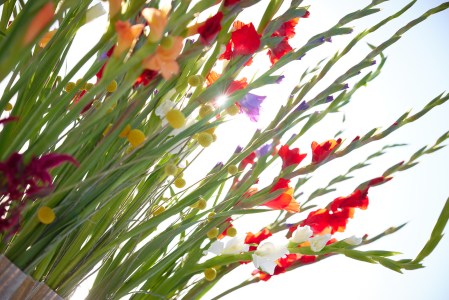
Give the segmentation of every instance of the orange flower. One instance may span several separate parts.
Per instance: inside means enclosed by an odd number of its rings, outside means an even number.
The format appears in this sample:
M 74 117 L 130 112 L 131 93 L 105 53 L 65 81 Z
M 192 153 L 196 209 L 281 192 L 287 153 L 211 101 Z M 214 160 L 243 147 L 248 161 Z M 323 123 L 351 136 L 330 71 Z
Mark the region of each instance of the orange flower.
M 276 184 L 272 188 L 269 192 L 273 192 L 280 189 L 285 189 L 286 191 L 274 199 L 263 204 L 263 205 L 273 209 L 285 210 L 292 213 L 301 211 L 299 205 L 293 197 L 293 188 L 289 187 L 290 180 L 282 178 L 280 178 Z
M 158 46 L 155 53 L 144 60 L 143 63 L 144 68 L 150 70 L 159 71 L 162 75 L 163 78 L 167 80 L 179 72 L 179 66 L 176 59 L 182 51 L 183 43 L 183 37 L 173 37 L 173 43 L 172 48 L 168 49 Z
M 53 37 L 55 34 L 57 30 L 56 29 L 48 32 L 42 37 L 39 43 L 39 46 L 42 48 L 44 48 Z
M 25 35 L 23 42 L 26 45 L 33 41 L 37 36 L 52 20 L 54 16 L 55 8 L 53 1 L 50 1 L 42 7 L 30 23 Z
M 122 0 L 109 0 L 109 11 L 110 17 L 112 17 L 116 15 L 116 14 L 121 12 L 121 8 Z
M 167 22 L 168 9 L 164 9 L 160 10 L 153 8 L 146 8 L 142 10 L 142 16 L 146 19 L 148 24 L 150 28 L 150 32 L 148 38 L 150 42 L 157 42 L 162 38 Z
M 141 33 L 144 27 L 143 23 L 131 26 L 131 24 L 127 21 L 125 22 L 120 20 L 115 23 L 115 27 L 117 34 L 117 45 L 114 49 L 113 54 L 115 57 L 119 57 L 122 53 L 128 51 L 133 45 L 136 39 Z

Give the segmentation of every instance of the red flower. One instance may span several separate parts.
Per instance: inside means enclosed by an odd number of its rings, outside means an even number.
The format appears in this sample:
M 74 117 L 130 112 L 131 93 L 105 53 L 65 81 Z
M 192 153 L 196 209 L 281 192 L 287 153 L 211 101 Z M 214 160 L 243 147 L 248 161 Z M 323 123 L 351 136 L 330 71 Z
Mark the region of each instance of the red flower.
M 363 191 L 359 190 L 356 190 L 351 194 L 345 197 L 339 197 L 335 199 L 331 202 L 329 206 L 331 211 L 333 211 L 333 212 L 347 208 L 359 208 L 363 210 L 366 210 L 368 206 L 369 202 L 369 200 L 367 194 L 368 190 Z
M 299 152 L 299 148 L 289 149 L 289 146 L 286 144 L 281 147 L 278 151 L 278 155 L 281 157 L 283 162 L 282 169 L 284 169 L 289 166 L 298 164 L 308 155 L 306 154 L 300 154 Z
M 288 39 L 293 38 L 295 35 L 295 26 L 298 24 L 299 18 L 295 18 L 283 23 L 279 28 L 279 29 L 275 31 L 272 35 L 272 37 L 284 37 Z
M 277 264 L 274 271 L 273 275 L 257 270 L 255 271 L 253 275 L 259 273 L 259 278 L 263 281 L 268 281 L 272 276 L 281 274 L 286 272 L 288 267 L 289 268 L 294 265 L 312 263 L 316 261 L 316 256 L 311 255 L 291 254 L 287 254 L 286 256 L 281 258 L 277 260 Z
M 214 40 L 217 35 L 222 28 L 221 26 L 221 22 L 223 18 L 223 14 L 220 10 L 218 13 L 206 20 L 204 24 L 197 29 L 198 32 L 200 36 L 200 40 L 203 44 L 207 45 L 211 43 L 210 42 Z
M 255 251 L 257 248 L 258 247 L 250 244 L 253 244 L 258 245 L 264 240 L 273 235 L 272 234 L 267 228 L 264 228 L 264 229 L 254 234 L 250 232 L 247 233 L 244 243 L 250 245 L 249 250 L 250 251 Z
M 340 137 L 338 140 L 329 140 L 324 142 L 320 144 L 314 141 L 311 145 L 312 151 L 312 163 L 319 163 L 326 159 L 333 151 L 336 147 L 340 145 L 342 141 Z
M 256 156 L 257 158 L 256 152 L 251 152 L 248 156 L 243 159 L 240 164 L 239 169 L 243 169 L 249 164 L 253 165 L 255 162 Z
M 281 58 L 286 54 L 292 51 L 293 49 L 288 42 L 288 39 L 283 39 L 275 48 L 271 48 L 267 53 L 269 56 L 271 64 L 273 65 Z
M 276 184 L 272 188 L 269 192 L 273 192 L 280 189 L 286 189 L 286 191 L 274 199 L 267 202 L 263 204 L 263 205 L 273 209 L 285 210 L 289 212 L 299 212 L 299 205 L 293 197 L 293 189 L 289 185 L 290 180 L 285 179 L 281 177 Z
M 231 33 L 231 38 L 228 44 L 227 44 L 225 52 L 220 56 L 220 59 L 225 59 L 229 60 L 233 57 L 239 55 L 252 55 L 257 51 L 260 46 L 260 42 L 261 36 L 257 32 L 253 24 L 252 23 L 246 24 L 239 22 L 235 22 L 234 27 L 236 30 Z
M 240 2 L 240 0 L 224 0 L 224 7 L 227 7 L 232 6 Z
M 312 230 L 315 234 L 328 233 L 343 232 L 345 229 L 349 218 L 353 218 L 354 208 L 344 208 L 343 210 L 335 212 L 331 212 L 326 209 L 321 209 L 311 212 L 305 220 L 300 223 L 301 226 L 309 225 Z
M 65 162 L 70 162 L 78 167 L 78 162 L 72 157 L 68 155 L 52 153 L 43 155 L 39 158 L 33 157 L 28 165 L 25 165 L 22 154 L 14 153 L 5 161 L 0 163 L 0 199 L 3 198 L 0 202 L 0 232 L 18 230 L 19 219 L 21 211 L 24 206 L 24 202 L 22 201 L 25 196 L 30 197 L 37 197 L 47 195 L 53 188 L 52 177 L 48 170 L 56 167 Z

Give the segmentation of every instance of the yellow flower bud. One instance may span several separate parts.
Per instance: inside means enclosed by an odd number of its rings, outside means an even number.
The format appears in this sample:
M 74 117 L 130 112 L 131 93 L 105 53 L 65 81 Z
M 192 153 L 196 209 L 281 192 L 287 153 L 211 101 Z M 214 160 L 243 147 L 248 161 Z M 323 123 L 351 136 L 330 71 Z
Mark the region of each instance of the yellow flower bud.
M 11 103 L 7 103 L 4 110 L 6 111 L 10 111 L 14 108 L 13 107 Z
M 214 228 L 213 228 L 207 232 L 207 236 L 209 239 L 213 239 L 217 237 L 219 233 L 219 229 L 216 227 Z
M 92 83 L 87 83 L 85 86 L 85 90 L 90 91 L 94 86 L 94 84 Z
M 74 82 L 70 82 L 66 84 L 65 88 L 66 92 L 70 92 L 75 88 L 76 84 Z
M 210 221 L 215 217 L 216 213 L 214 212 L 210 212 L 207 217 L 208 221 Z
M 203 118 L 207 116 L 213 112 L 214 111 L 214 107 L 212 105 L 208 104 L 205 104 L 200 107 L 199 114 L 200 118 Z
M 238 167 L 235 165 L 230 165 L 227 170 L 229 171 L 227 172 L 231 175 L 233 175 L 237 174 L 238 170 Z
M 182 178 L 178 178 L 174 181 L 174 185 L 178 188 L 182 188 L 186 185 L 186 181 Z
M 39 208 L 37 212 L 37 216 L 39 221 L 44 224 L 48 224 L 52 223 L 55 219 L 55 214 L 53 210 L 49 207 L 45 206 L 43 206 Z
M 110 82 L 106 88 L 107 92 L 112 93 L 116 91 L 117 87 L 117 83 L 114 79 L 111 83 Z
M 235 227 L 231 227 L 227 229 L 226 234 L 227 236 L 231 237 L 235 237 L 237 235 L 237 231 Z
M 207 205 L 207 201 L 203 198 L 200 198 L 197 202 L 197 203 L 196 207 L 201 210 L 205 209 Z
M 213 140 L 213 136 L 209 133 L 205 132 L 200 132 L 202 133 L 199 133 L 197 140 L 199 144 L 203 147 L 208 147 L 212 144 Z
M 208 281 L 211 281 L 215 279 L 217 274 L 217 273 L 216 269 L 212 268 L 207 268 L 209 269 L 205 269 L 204 272 L 205 279 Z
M 212 127 L 207 129 L 203 132 L 206 132 L 212 135 L 215 133 L 216 127 Z
M 166 209 L 162 206 L 157 206 L 153 211 L 153 216 L 156 216 L 164 212 L 165 210 Z
M 232 104 L 232 105 L 227 108 L 226 107 L 226 112 L 230 115 L 232 116 L 237 115 L 240 111 L 239 107 L 236 104 Z
M 175 109 L 172 109 L 167 113 L 165 117 L 166 117 L 167 121 L 170 125 L 171 126 L 176 129 L 182 128 L 185 125 L 186 121 L 184 114 L 179 110 Z
M 124 138 L 127 137 L 127 136 L 131 130 L 131 125 L 127 124 L 129 125 L 126 125 L 125 127 L 119 135 L 120 138 Z
M 167 164 L 164 168 L 165 175 L 170 176 L 175 176 L 177 174 L 178 170 L 177 166 L 174 164 L 171 163 Z
M 140 130 L 136 129 L 131 129 L 133 130 L 130 130 L 127 136 L 127 138 L 130 144 L 134 147 L 136 147 L 140 145 L 145 141 L 145 137 L 144 133 Z

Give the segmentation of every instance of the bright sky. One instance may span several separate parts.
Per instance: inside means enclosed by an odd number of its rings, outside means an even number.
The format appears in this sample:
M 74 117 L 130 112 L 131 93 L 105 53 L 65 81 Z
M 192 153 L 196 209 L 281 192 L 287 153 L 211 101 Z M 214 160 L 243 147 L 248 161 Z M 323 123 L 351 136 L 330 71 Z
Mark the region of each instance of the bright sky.
M 343 114 L 333 116 L 300 139 L 295 146 L 310 153 L 310 144 L 313 140 L 322 141 L 332 138 L 338 130 L 345 129 L 341 137 L 349 140 L 376 127 L 387 127 L 404 112 L 412 108 L 414 113 L 432 99 L 449 88 L 447 73 L 449 67 L 447 33 L 449 26 L 449 10 L 435 16 L 414 28 L 386 52 L 388 60 L 380 76 L 354 96 L 352 103 L 345 108 L 346 122 L 342 123 Z M 342 257 L 333 257 L 317 264 L 298 269 L 292 272 L 273 277 L 267 281 L 240 290 L 222 299 L 241 299 L 248 298 L 269 299 L 290 294 L 294 298 L 307 297 L 355 300 L 362 299 L 427 299 L 440 300 L 447 299 L 449 295 L 447 280 L 449 273 L 449 261 L 445 255 L 449 249 L 449 239 L 444 237 L 432 256 L 424 261 L 426 268 L 401 275 L 377 265 L 372 265 Z M 374 235 L 392 226 L 410 222 L 405 228 L 393 235 L 370 245 L 369 249 L 394 250 L 404 253 L 404 258 L 414 258 L 425 243 L 449 193 L 449 149 L 444 149 L 422 159 L 419 165 L 405 172 L 396 174 L 391 182 L 370 190 L 370 208 L 366 211 L 357 211 L 343 237 L 368 234 Z M 382 174 L 389 166 L 406 159 L 419 148 L 432 143 L 449 128 L 447 120 L 449 105 L 445 104 L 415 123 L 407 126 L 380 142 L 361 149 L 340 162 L 333 162 L 322 168 L 304 188 L 305 199 L 315 189 L 323 186 L 331 179 L 378 150 L 385 144 L 408 143 L 406 147 L 390 149 L 387 154 L 373 161 L 374 165 L 357 173 L 357 178 L 341 185 L 338 192 L 318 199 L 317 204 L 325 205 L 336 196 L 349 194 L 359 183 Z M 242 116 L 217 129 L 218 142 L 205 152 L 203 159 L 210 167 L 234 150 L 236 145 L 244 145 L 252 130 L 262 127 L 272 117 L 270 113 L 286 99 L 286 93 L 306 67 L 312 66 L 320 59 L 329 57 L 349 41 L 347 37 L 341 37 L 314 52 L 309 53 L 300 61 L 293 63 L 284 72 L 286 79 L 281 86 L 254 92 L 258 94 L 268 96 L 263 105 L 262 117 L 259 124 L 251 123 Z M 344 13 L 363 7 L 369 1 L 332 0 L 304 1 L 312 5 L 310 19 L 301 20 L 297 28 L 296 46 L 302 45 L 311 36 L 328 28 L 337 22 Z M 364 41 L 378 45 L 401 26 L 442 1 L 425 1 L 421 0 L 401 18 Z M 250 277 L 254 267 L 250 264 L 239 268 L 220 282 L 205 299 L 210 298 Z M 354 23 L 354 34 L 379 21 L 405 5 L 408 1 L 396 0 L 381 5 L 384 11 L 361 22 Z M 339 65 L 334 75 L 338 75 L 367 53 L 368 47 L 361 43 L 357 49 Z M 259 230 L 267 216 L 263 216 L 247 221 L 235 223 L 240 233 Z M 254 7 L 243 20 L 258 22 L 260 10 Z M 91 41 L 95 42 L 101 34 L 101 30 L 94 32 L 84 29 Z M 269 60 L 264 55 L 255 59 L 254 68 Z M 85 291 L 81 291 L 72 299 L 82 299 Z M 96 21 L 92 26 L 103 28 L 100 21 Z M 84 34 L 83 44 L 88 49 Z M 246 128 L 249 133 L 243 133 L 241 128 Z M 261 6 L 268 1 L 261 1 Z M 78 53 L 85 51 L 80 48 Z

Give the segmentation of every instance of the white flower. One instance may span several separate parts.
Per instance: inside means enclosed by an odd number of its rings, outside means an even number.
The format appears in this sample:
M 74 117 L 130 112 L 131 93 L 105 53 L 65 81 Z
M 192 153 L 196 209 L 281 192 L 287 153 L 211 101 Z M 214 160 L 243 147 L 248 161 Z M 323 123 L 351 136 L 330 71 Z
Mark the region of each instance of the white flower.
M 169 100 L 166 100 L 163 102 L 156 108 L 155 113 L 160 119 L 165 119 L 165 115 L 175 106 L 175 103 Z
M 257 249 L 252 256 L 255 267 L 260 269 L 268 274 L 272 275 L 276 266 L 276 261 L 280 258 L 289 253 L 287 246 L 288 242 L 286 238 L 281 239 L 272 237 L 270 237 L 259 245 Z
M 355 236 L 351 236 L 351 237 L 345 239 L 344 242 L 345 242 L 350 245 L 357 246 L 361 244 L 362 242 L 362 238 L 359 238 Z
M 309 237 L 310 247 L 314 252 L 318 252 L 322 250 L 326 245 L 326 244 L 331 238 L 331 234 L 323 234 L 325 235 L 320 235 L 310 238 Z
M 222 241 L 215 240 L 210 246 L 208 250 L 204 251 L 205 256 L 206 255 L 210 252 L 214 254 L 219 255 L 225 254 L 234 255 L 239 254 L 243 252 L 247 252 L 249 249 L 249 245 L 248 245 L 244 243 L 245 239 L 244 237 L 234 237 L 226 242 L 226 246 Z
M 303 227 L 297 227 L 290 240 L 292 243 L 296 243 L 298 244 L 302 243 L 306 241 L 313 235 L 313 231 L 309 228 L 311 227 L 307 225 Z
M 222 251 L 221 254 L 239 254 L 243 252 L 247 252 L 249 249 L 249 245 L 245 244 L 245 238 L 243 237 L 235 237 L 227 241 L 226 245 Z
M 221 241 L 216 240 L 210 245 L 209 249 L 204 251 L 203 254 L 206 255 L 210 252 L 214 254 L 219 255 L 223 252 L 224 247 L 224 243 Z

